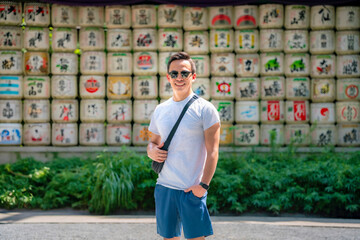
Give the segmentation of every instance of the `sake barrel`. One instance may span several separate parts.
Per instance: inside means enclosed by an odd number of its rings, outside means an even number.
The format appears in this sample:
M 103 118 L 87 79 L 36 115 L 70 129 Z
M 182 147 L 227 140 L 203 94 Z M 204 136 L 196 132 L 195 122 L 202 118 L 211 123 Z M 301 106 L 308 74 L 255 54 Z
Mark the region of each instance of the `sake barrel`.
M 284 19 L 284 8 L 282 4 L 263 4 L 259 6 L 259 27 L 262 28 L 281 28 L 283 27 Z
M 108 29 L 107 33 L 107 37 L 106 42 L 107 40 L 107 49 L 108 51 L 125 52 L 130 52 L 132 49 L 132 33 L 130 29 Z
M 52 121 L 55 122 L 63 123 L 72 122 L 77 122 L 79 118 L 78 101 L 79 100 L 71 99 L 64 100 L 62 99 L 54 99 L 51 105 L 52 109 L 51 114 L 52 112 Z
M 0 137 L 1 135 L 0 142 L 0 146 L 14 145 L 21 145 L 23 136 L 22 127 L 23 126 L 19 123 L 0 123 Z
M 104 7 L 102 6 L 80 6 L 79 9 L 79 13 L 78 17 L 79 21 L 79 25 L 82 27 L 103 27 L 104 23 Z
M 255 124 L 236 124 L 234 128 L 234 144 L 237 146 L 251 146 L 258 145 L 260 140 L 260 134 L 259 125 Z
M 272 77 L 262 77 L 261 80 L 261 99 L 264 100 L 281 100 L 285 98 L 285 81 L 284 77 L 281 77 L 276 76 Z
M 214 99 L 234 99 L 235 97 L 235 78 L 233 77 L 212 77 L 211 80 L 211 98 Z
M 306 146 L 310 144 L 310 135 L 309 137 L 310 132 L 310 128 L 309 124 L 289 124 L 285 126 L 285 144 L 288 145 L 302 146 Z
M 311 67 L 310 76 L 313 78 L 334 78 L 336 73 L 336 59 L 335 55 L 312 55 L 311 58 Z
M 306 100 L 310 99 L 310 92 L 311 94 L 310 87 L 310 82 L 309 78 L 305 77 L 297 77 L 293 78 L 286 78 L 286 99 L 289 100 Z
M 168 72 L 167 68 L 168 62 L 171 56 L 177 52 L 160 52 L 159 55 L 159 72 L 160 76 L 166 76 L 166 75 Z M 198 72 L 196 72 L 197 77 L 198 76 Z
M 195 65 L 196 69 L 196 76 L 201 78 L 202 77 L 209 77 L 210 75 L 210 59 L 208 55 L 192 55 L 191 58 L 193 61 Z
M 254 29 L 251 29 L 247 30 L 239 30 L 235 31 L 235 52 L 238 53 L 257 53 L 259 50 L 259 34 L 258 30 Z
M 78 144 L 78 124 L 76 123 L 53 123 L 52 126 L 52 141 L 51 141 L 53 146 L 74 146 Z
M 23 116 L 25 123 L 30 123 L 49 122 L 50 120 L 50 102 L 48 99 L 44 100 L 32 99 L 25 99 L 23 105 L 24 103 L 24 109 Z
M 236 78 L 235 95 L 237 101 L 241 101 L 258 100 L 260 96 L 260 79 L 258 78 Z
M 158 100 L 134 100 L 133 105 L 133 120 L 137 123 L 149 123 L 151 119 L 153 113 L 155 109 L 158 104 Z
M 235 121 L 238 123 L 257 123 L 260 121 L 259 106 L 259 102 L 257 101 L 237 101 L 235 104 Z
M 282 146 L 283 144 L 284 146 L 284 125 L 280 124 L 262 124 L 260 127 L 260 137 L 261 135 L 260 144 L 263 145 L 267 146 L 273 144 Z
M 21 123 L 22 119 L 22 104 L 21 100 L 13 100 L 7 99 L 9 100 L 0 100 L 0 111 L 1 113 L 0 118 L 0 122 L 5 123 Z
M 209 50 L 209 39 L 208 32 L 206 31 L 191 31 L 189 32 L 185 32 L 184 37 L 184 51 L 190 54 L 208 54 Z
M 220 131 L 220 140 L 219 144 L 223 146 L 225 145 L 229 145 L 233 144 L 234 133 L 234 128 L 232 124 L 221 124 Z
M 236 64 L 235 62 L 236 68 L 236 75 L 242 77 L 256 77 L 259 75 L 260 69 L 260 58 L 259 54 L 237 54 L 236 57 Z
M 159 94 L 161 99 L 167 99 L 173 96 L 173 90 L 171 85 L 166 76 L 161 76 L 160 79 L 159 90 Z
M 233 53 L 213 53 L 211 56 L 211 75 L 214 76 L 233 76 L 235 73 L 235 54 Z
M 48 28 L 40 27 L 27 27 L 29 28 L 25 28 L 24 35 L 24 48 L 25 48 L 30 51 L 48 51 L 49 47 L 49 30 Z
M 130 123 L 126 124 L 108 124 L 106 127 L 106 144 L 112 146 L 126 145 L 130 145 L 131 143 L 131 136 L 132 132 L 131 125 Z
M 93 75 L 91 74 L 104 75 L 106 72 L 106 53 L 101 51 L 87 51 L 89 52 L 84 52 L 81 54 L 80 61 L 80 72 L 83 74 Z
M 155 28 L 157 24 L 156 5 L 152 5 L 148 4 L 150 5 L 133 5 L 131 6 L 132 10 L 132 27 L 135 28 Z
M 360 32 L 358 31 L 337 31 L 336 34 L 336 48 L 335 50 L 337 54 L 355 54 L 360 53 L 360 43 L 359 45 Z
M 258 19 L 259 15 L 258 10 L 258 6 L 254 5 L 243 5 L 239 6 L 234 6 L 235 17 L 234 22 L 234 28 L 237 29 L 248 29 L 257 28 L 258 24 Z
M 310 111 L 309 102 L 305 100 L 303 101 L 285 101 L 286 107 L 285 106 L 286 112 L 286 123 L 297 123 L 295 124 L 301 123 L 305 123 L 309 122 L 310 118 Z
M 133 61 L 131 53 L 126 53 L 114 52 L 112 53 L 108 53 L 107 56 L 107 74 L 110 75 L 131 75 L 133 69 L 132 65 Z
M 323 30 L 319 31 L 310 31 L 310 53 L 313 54 L 332 54 L 335 50 L 335 34 L 333 30 Z
M 352 146 L 352 147 L 360 145 L 360 124 L 358 123 L 345 123 L 341 124 L 338 124 L 337 127 L 338 136 L 338 140 L 337 142 L 338 146 L 343 146 L 345 147 Z
M 21 99 L 23 96 L 23 77 L 21 76 L 0 76 L 0 99 Z
M 280 52 L 282 51 L 284 47 L 283 40 L 283 30 L 281 29 L 261 29 L 260 32 L 260 51 L 263 52 Z
M 284 54 L 282 53 L 262 53 L 260 56 L 260 63 L 261 61 L 260 70 L 260 74 L 264 76 L 284 75 Z
M 287 30 L 285 31 L 284 32 L 284 52 L 287 53 L 307 52 L 308 52 L 309 46 L 308 30 Z
M 309 76 L 310 72 L 310 59 L 309 54 L 305 53 L 294 53 L 292 54 L 286 54 L 285 57 L 285 73 L 286 77 L 304 77 Z
M 311 112 L 310 117 L 311 115 L 311 120 L 309 121 L 313 124 L 321 124 L 325 123 L 327 124 L 331 124 L 335 123 L 335 104 L 333 103 L 311 103 L 310 106 Z
M 22 22 L 22 3 L 13 1 L 12 2 L 8 1 L 1 1 L 0 6 L 0 25 L 20 25 Z
M 156 29 L 154 28 L 148 28 L 146 29 L 134 29 L 133 32 L 133 50 L 136 51 L 153 51 L 157 50 L 158 45 L 157 41 L 157 36 L 158 34 Z
M 310 19 L 310 10 L 309 6 L 301 5 L 288 5 L 286 6 L 285 7 L 285 15 L 284 24 L 286 29 L 306 29 L 309 27 Z
M 0 30 L 0 49 L 9 50 L 20 50 L 23 46 L 23 39 L 22 28 L 18 27 L 16 27 L 2 26 Z
M 80 29 L 80 48 L 84 51 L 91 51 L 104 50 L 105 48 L 105 36 L 104 29 L 99 27 L 85 27 Z
M 205 98 L 203 99 L 209 100 L 210 98 L 210 79 L 208 78 L 199 78 L 197 77 L 195 81 L 192 84 L 192 89 L 194 93 L 200 97 Z
M 138 146 L 143 146 L 148 144 L 151 138 L 152 133 L 148 130 L 149 124 L 147 123 L 134 123 L 133 126 L 133 130 L 132 141 L 133 145 Z
M 134 75 L 157 75 L 158 71 L 158 56 L 157 52 L 135 52 L 133 56 L 133 71 Z
M 130 123 L 132 119 L 132 101 L 130 100 L 108 100 L 107 103 L 107 122 L 110 123 Z
M 157 76 L 135 76 L 133 80 L 133 97 L 136 99 L 156 99 L 158 96 L 158 80 Z
M 51 94 L 52 98 L 66 99 L 69 98 L 76 98 L 78 93 L 77 81 L 77 77 L 75 76 L 61 75 L 53 75 L 51 78 Z
M 335 8 L 334 6 L 326 5 L 317 5 L 311 7 L 311 19 L 310 26 L 312 30 L 325 29 L 333 29 L 335 26 Z
M 233 101 L 225 100 L 211 100 L 211 102 L 215 107 L 217 110 L 219 114 L 221 123 L 232 123 L 234 120 L 234 105 Z
M 103 123 L 80 123 L 79 128 L 79 141 L 80 145 L 89 146 L 100 146 L 105 144 L 105 127 Z
M 234 31 L 231 29 L 211 29 L 210 32 L 210 50 L 213 54 L 214 53 L 233 52 L 234 48 Z
M 74 6 L 56 4 L 52 4 L 51 15 L 51 22 L 53 27 L 67 27 L 76 28 L 78 24 L 78 7 Z
M 351 101 L 347 102 L 336 102 L 336 122 L 339 123 L 348 123 L 352 122 L 359 123 L 360 121 L 360 102 L 358 101 Z
M 222 29 L 225 28 L 232 28 L 233 24 L 233 6 L 220 6 L 218 7 L 208 7 L 209 11 L 209 27 L 212 29 L 218 28 Z
M 93 122 L 97 122 L 101 123 L 105 121 L 106 117 L 106 107 L 105 100 L 103 99 L 82 99 L 80 103 L 80 118 L 81 122 L 87 122 L 91 123 Z
M 54 28 L 52 32 L 52 47 L 53 51 L 58 52 L 73 52 L 76 50 L 77 46 L 77 40 L 78 38 L 77 33 L 77 29 L 73 28 Z
M 159 29 L 158 34 L 158 41 L 159 51 L 181 51 L 183 48 L 183 36 L 182 29 L 178 28 L 166 28 L 162 29 Z
M 339 30 L 358 29 L 360 28 L 360 7 L 356 6 L 340 6 L 336 8 L 336 29 Z
M 121 28 L 127 29 L 131 27 L 131 8 L 130 6 L 122 5 L 108 5 L 106 6 L 105 7 L 105 22 L 106 26 L 108 29 Z
M 110 99 L 130 99 L 132 96 L 132 80 L 130 76 L 108 76 L 107 79 L 107 97 Z
M 22 52 L 20 51 L 0 51 L 0 62 L 2 63 L 2 67 L 0 69 L 0 75 L 7 75 L 22 74 L 23 72 L 23 67 Z
M 24 57 L 24 71 L 25 75 L 47 75 L 50 73 L 49 54 L 48 52 L 25 52 Z
M 284 121 L 284 102 L 282 101 L 274 100 L 272 101 L 261 101 L 261 114 L 260 118 L 262 123 L 269 124 L 274 124 L 283 123 Z
M 49 4 L 36 2 L 26 3 L 28 2 L 24 3 L 24 19 L 26 23 L 27 26 L 42 26 L 47 27 L 50 23 L 50 8 Z
M 51 56 L 51 72 L 52 74 L 73 75 L 77 75 L 78 73 L 78 55 L 73 53 L 53 53 Z
M 182 28 L 183 20 L 183 6 L 170 4 L 160 4 L 158 7 L 158 26 L 161 28 Z
M 332 145 L 336 145 L 337 139 L 337 128 L 332 124 L 315 124 L 317 125 L 312 125 L 311 138 L 311 142 L 313 145 L 320 146 Z
M 335 100 L 335 79 L 312 79 L 311 82 L 311 100 L 314 102 L 331 102 Z
M 336 77 L 339 78 L 347 78 L 360 77 L 360 55 L 338 55 L 337 58 Z
M 208 9 L 205 7 L 184 7 L 183 27 L 185 31 L 203 30 L 207 30 L 208 28 Z
M 46 99 L 50 98 L 50 78 L 47 76 L 28 76 L 24 77 L 24 97 L 27 99 Z
M 336 99 L 338 101 L 353 101 L 360 100 L 360 96 L 359 92 L 360 86 L 360 79 L 358 78 L 351 78 L 347 79 L 338 79 L 336 82 L 336 94 L 337 92 Z
M 23 141 L 24 145 L 35 146 L 45 146 L 50 145 L 51 137 L 50 138 L 51 132 L 51 128 L 50 123 L 36 123 L 32 124 L 27 123 L 25 124 L 24 125 L 24 137 Z

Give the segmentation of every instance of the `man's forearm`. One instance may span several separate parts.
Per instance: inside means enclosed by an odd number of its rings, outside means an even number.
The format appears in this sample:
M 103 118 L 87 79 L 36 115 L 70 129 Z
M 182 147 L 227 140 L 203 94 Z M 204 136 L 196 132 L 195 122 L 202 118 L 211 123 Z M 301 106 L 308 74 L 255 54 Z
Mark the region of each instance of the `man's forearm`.
M 208 153 L 204 169 L 204 172 L 201 181 L 202 182 L 208 185 L 210 185 L 210 183 L 212 179 L 215 172 L 218 160 L 218 151 L 214 151 L 210 153 Z

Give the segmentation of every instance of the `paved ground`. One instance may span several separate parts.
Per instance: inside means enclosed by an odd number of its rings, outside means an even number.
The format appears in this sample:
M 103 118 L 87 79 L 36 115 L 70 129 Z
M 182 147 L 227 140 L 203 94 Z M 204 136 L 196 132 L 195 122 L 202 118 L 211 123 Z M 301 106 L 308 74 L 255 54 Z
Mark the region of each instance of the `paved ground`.
M 151 215 L 119 215 L 101 216 L 91 215 L 85 211 L 76 211 L 69 209 L 54 210 L 50 211 L 26 210 L 18 210 L 10 211 L 0 209 L 0 240 L 17 239 L 51 239 L 61 240 L 66 239 L 99 239 L 104 240 L 109 239 L 132 240 L 153 240 L 161 239 L 156 233 L 155 217 Z M 290 217 L 241 216 L 239 217 L 212 217 L 214 230 L 215 234 L 207 239 L 212 240 L 240 240 L 244 239 L 251 240 L 314 240 L 312 239 L 321 240 L 360 240 L 360 219 L 336 219 L 324 218 Z

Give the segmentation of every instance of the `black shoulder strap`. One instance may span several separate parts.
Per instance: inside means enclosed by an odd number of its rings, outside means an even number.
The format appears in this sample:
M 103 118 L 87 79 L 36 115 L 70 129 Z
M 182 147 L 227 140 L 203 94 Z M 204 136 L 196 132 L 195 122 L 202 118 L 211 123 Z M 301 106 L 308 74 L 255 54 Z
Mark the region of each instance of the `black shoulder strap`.
M 182 119 L 185 114 L 185 113 L 189 107 L 195 100 L 199 98 L 197 95 L 194 95 L 187 103 L 184 107 L 177 121 L 173 127 L 163 146 L 161 149 L 167 151 L 171 141 Z

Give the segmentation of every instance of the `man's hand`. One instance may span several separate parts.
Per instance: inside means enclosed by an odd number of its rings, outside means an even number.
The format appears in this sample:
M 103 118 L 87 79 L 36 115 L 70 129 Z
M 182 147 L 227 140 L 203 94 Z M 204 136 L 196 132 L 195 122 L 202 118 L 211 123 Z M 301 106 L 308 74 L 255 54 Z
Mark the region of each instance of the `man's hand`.
M 147 151 L 148 155 L 148 157 L 157 162 L 161 163 L 165 161 L 167 157 L 167 151 L 159 149 L 164 145 L 164 142 L 163 142 L 159 145 L 154 144 L 156 143 L 149 143 Z
M 199 198 L 203 197 L 205 194 L 207 190 L 205 190 L 202 186 L 198 185 L 194 185 L 189 188 L 183 191 L 188 192 L 192 191 L 195 196 Z

